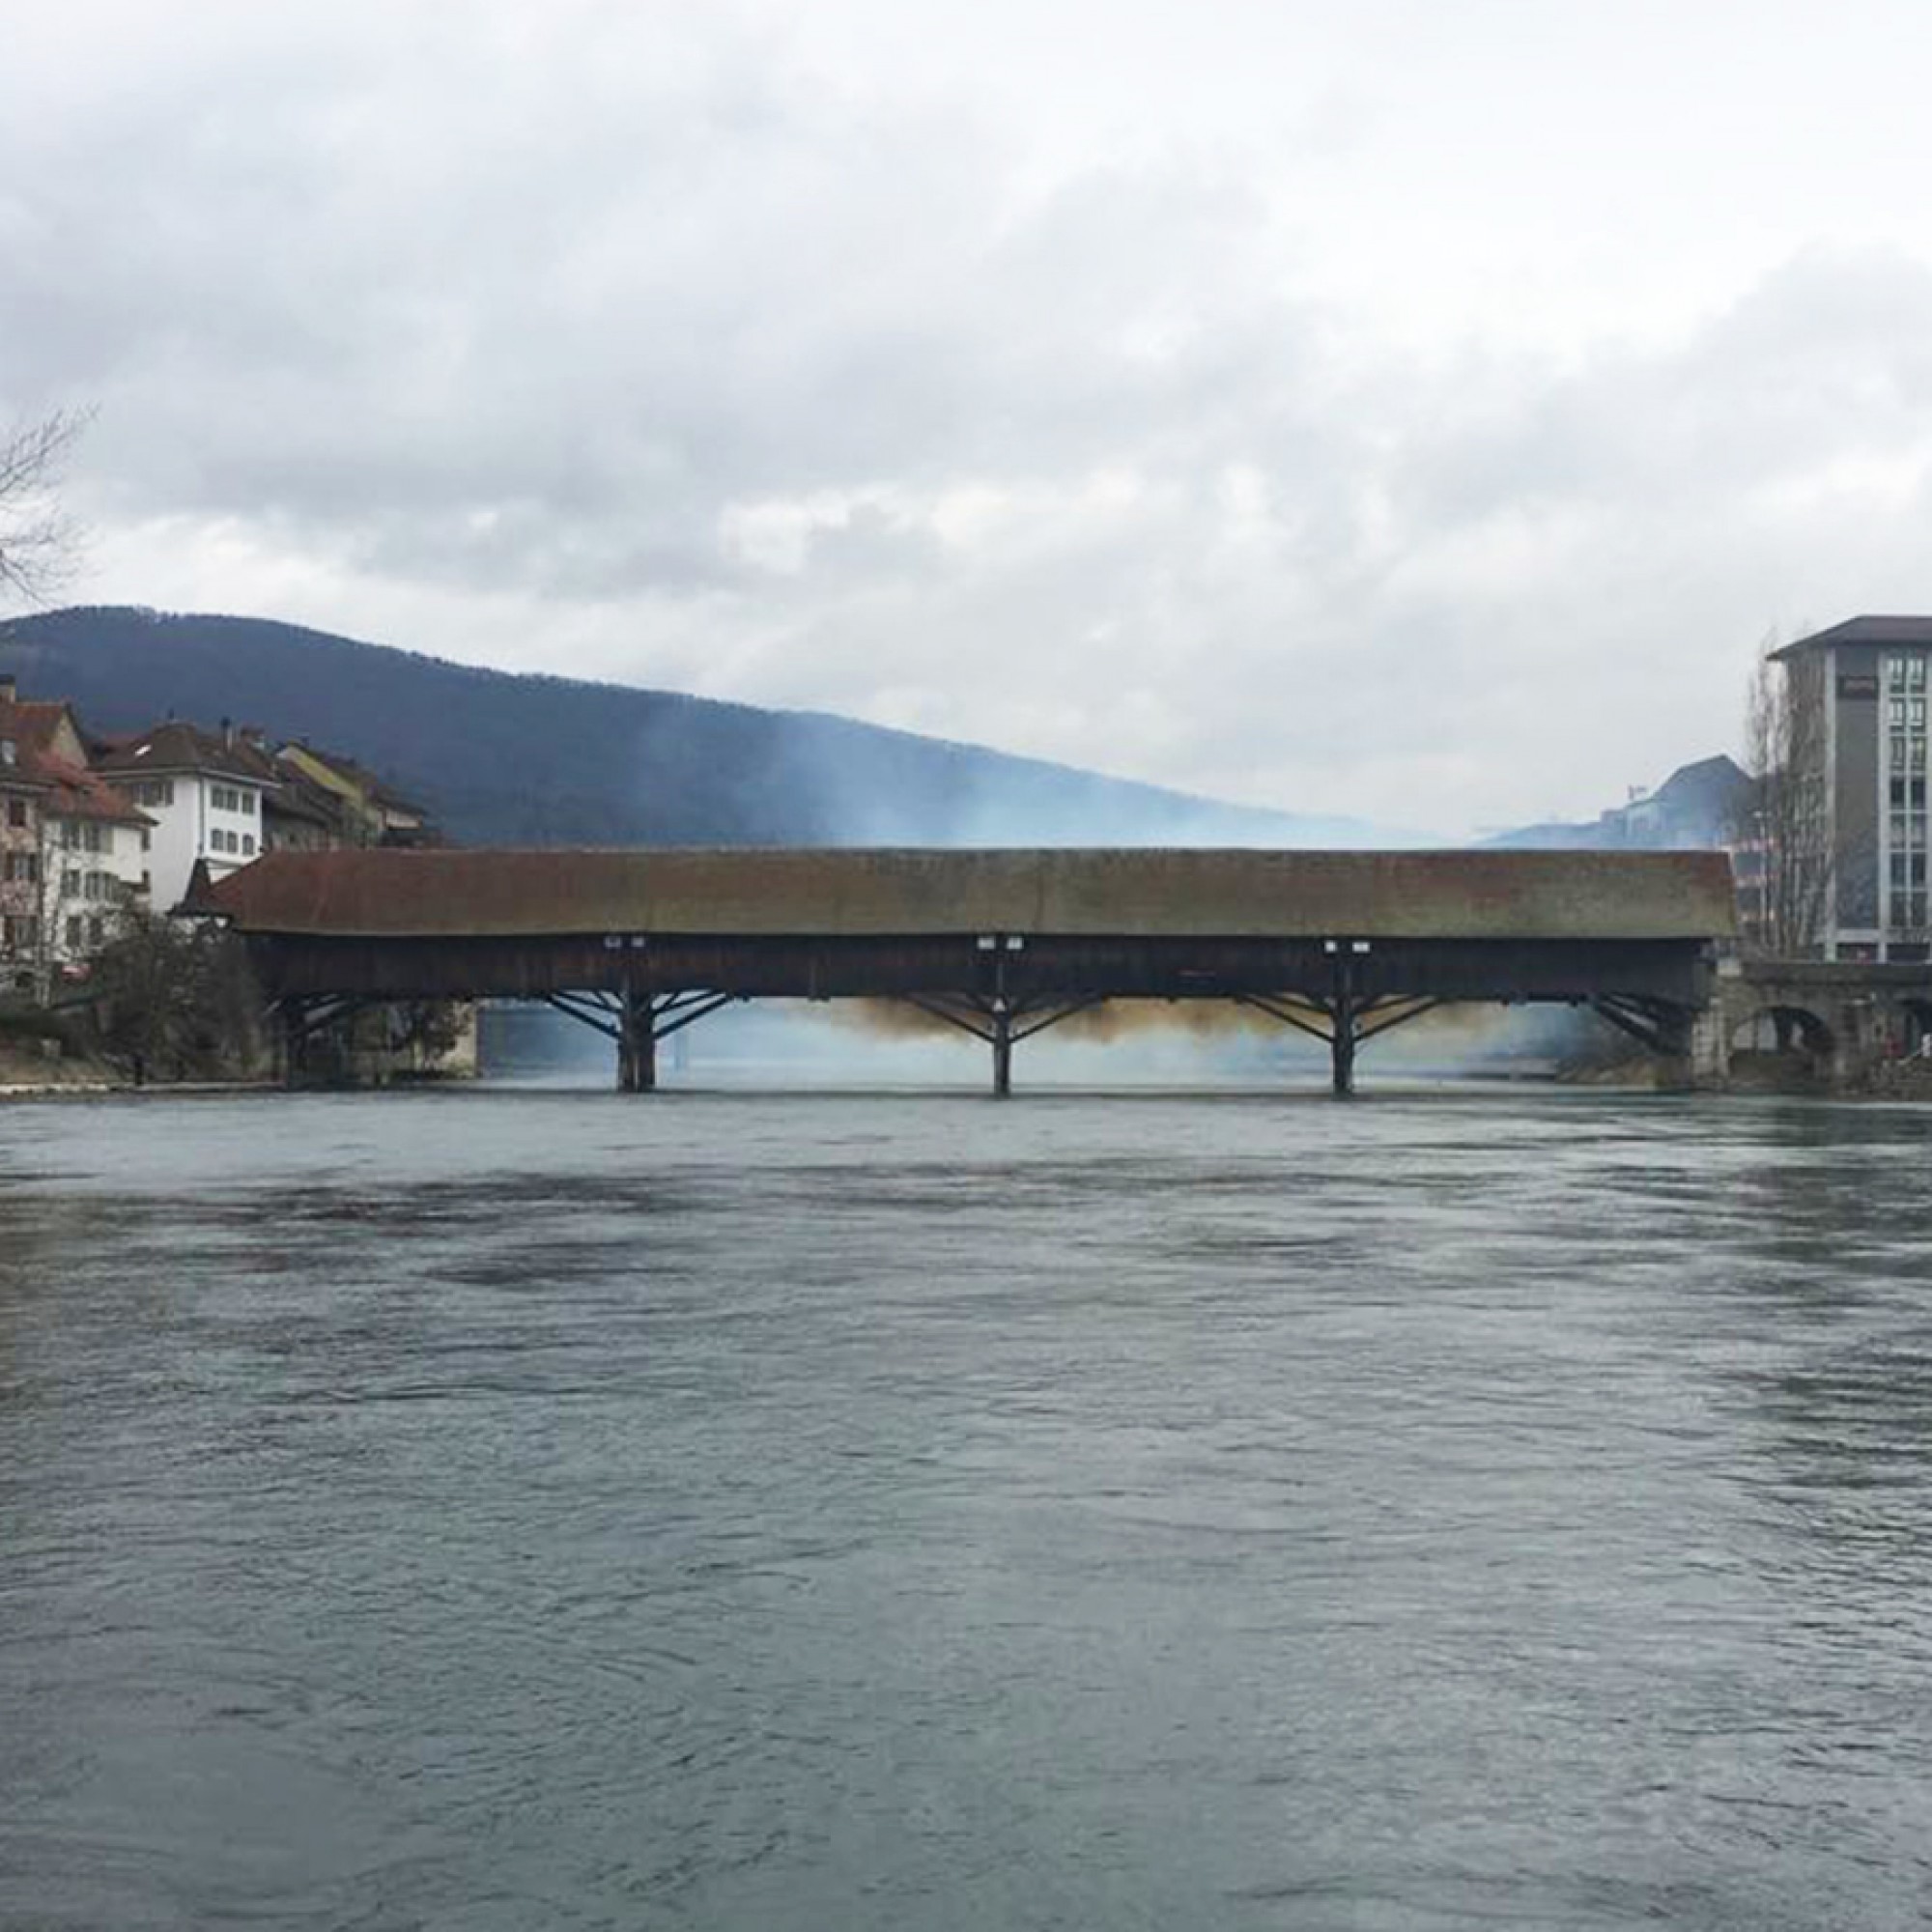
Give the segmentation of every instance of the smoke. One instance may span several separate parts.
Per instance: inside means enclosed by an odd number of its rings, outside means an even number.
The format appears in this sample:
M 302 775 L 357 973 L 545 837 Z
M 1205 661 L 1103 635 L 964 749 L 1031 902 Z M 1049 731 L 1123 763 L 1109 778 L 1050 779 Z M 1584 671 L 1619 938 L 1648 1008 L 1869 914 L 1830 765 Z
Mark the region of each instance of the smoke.
M 1252 1006 L 1231 1000 L 1119 998 L 1078 1010 L 1046 1030 L 1063 1038 L 1092 1042 L 1109 1042 L 1155 1034 L 1166 1034 L 1217 1042 L 1278 1038 L 1295 1031 L 1277 1018 Z M 1437 1052 L 1451 1044 L 1468 1051 L 1509 1030 L 1510 1012 L 1500 1006 L 1465 1004 L 1438 1007 L 1405 1022 L 1386 1037 L 1427 1043 Z M 842 1023 L 887 1038 L 955 1037 L 961 1030 L 933 1013 L 905 1000 L 864 999 L 836 1003 L 830 1010 Z M 1311 1024 L 1322 1024 L 1318 1009 L 1307 1009 Z
M 1206 1039 L 1235 1039 L 1274 1035 L 1283 1031 L 1281 1022 L 1233 1001 L 1117 999 L 1078 1010 L 1046 1031 L 1066 1039 L 1104 1042 L 1155 1032 L 1167 1032 Z M 961 1030 L 912 1002 L 890 999 L 865 999 L 838 1003 L 831 1009 L 839 1021 L 886 1038 L 957 1037 Z
M 978 1086 L 985 1078 L 987 1048 L 965 1032 L 902 1000 L 760 1001 L 730 1008 L 665 1043 L 660 1073 L 668 1085 Z M 1023 1041 L 1015 1064 L 1018 1082 L 1108 1085 L 1297 1081 L 1319 1077 L 1328 1062 L 1325 1045 L 1260 1011 L 1226 1001 L 1122 999 L 1085 1010 Z M 1361 1069 L 1370 1084 L 1377 1078 L 1543 1077 L 1592 1058 L 1619 1038 L 1592 1015 L 1565 1008 L 1467 1005 L 1436 1009 L 1365 1044 Z M 492 1009 L 485 1013 L 485 1068 L 492 1078 L 554 1079 L 607 1085 L 615 1071 L 610 1042 L 548 1009 Z
M 1433 838 L 1343 817 L 1234 805 L 1077 768 L 816 714 L 772 713 L 767 759 L 740 787 L 767 801 L 782 801 L 797 842 L 854 846 L 986 847 L 1107 847 L 1391 848 L 1437 843 Z

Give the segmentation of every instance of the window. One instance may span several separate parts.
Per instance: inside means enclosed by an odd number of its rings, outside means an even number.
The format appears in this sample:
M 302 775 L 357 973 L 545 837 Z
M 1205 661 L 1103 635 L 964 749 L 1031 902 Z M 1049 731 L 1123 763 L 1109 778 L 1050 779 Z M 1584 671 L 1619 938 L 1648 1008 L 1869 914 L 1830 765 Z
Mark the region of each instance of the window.
M 152 843 L 152 829 L 143 827 L 140 833 L 140 851 L 145 854 L 150 852 Z
M 37 882 L 39 875 L 38 855 L 30 852 L 14 852 L 7 855 L 5 867 L 5 877 L 9 882 L 31 884 Z
M 253 834 L 243 834 L 242 841 L 242 849 L 244 857 L 254 857 L 256 846 L 256 840 Z
M 243 791 L 241 795 L 241 809 L 244 815 L 255 815 L 257 804 L 256 794 L 251 791 Z
M 65 868 L 62 873 L 60 895 L 64 897 L 78 897 L 81 893 L 81 872 L 76 868 Z
M 71 951 L 78 950 L 82 943 L 83 920 L 77 915 L 69 917 L 66 922 L 66 946 Z
M 104 920 L 99 915 L 88 918 L 88 936 L 89 944 L 95 947 L 100 946 L 104 937 Z
M 11 799 L 8 803 L 8 825 L 17 828 L 26 827 L 28 820 L 26 801 L 18 799 Z
M 1923 655 L 1888 657 L 1887 668 L 1889 728 L 1883 745 L 1888 753 L 1887 777 L 1889 862 L 1885 870 L 1886 901 L 1883 923 L 1892 932 L 1919 932 L 1925 929 L 1927 906 L 1928 824 L 1925 777 L 1927 753 L 1927 661 Z

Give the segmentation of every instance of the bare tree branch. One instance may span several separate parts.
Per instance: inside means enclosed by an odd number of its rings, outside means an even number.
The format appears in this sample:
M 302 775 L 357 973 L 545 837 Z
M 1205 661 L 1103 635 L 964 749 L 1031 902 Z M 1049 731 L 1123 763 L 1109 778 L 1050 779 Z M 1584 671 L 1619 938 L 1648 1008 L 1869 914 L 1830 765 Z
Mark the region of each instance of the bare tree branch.
M 63 508 L 58 496 L 63 463 L 92 419 L 92 410 L 61 410 L 0 437 L 0 592 L 42 604 L 70 580 L 78 565 L 86 540 L 83 526 Z
M 1802 957 L 1815 949 L 1827 924 L 1836 879 L 1826 787 L 1824 661 L 1812 651 L 1777 662 L 1775 636 L 1765 641 L 1747 692 L 1744 763 L 1752 781 L 1737 831 L 1747 939 L 1761 952 L 1775 957 Z

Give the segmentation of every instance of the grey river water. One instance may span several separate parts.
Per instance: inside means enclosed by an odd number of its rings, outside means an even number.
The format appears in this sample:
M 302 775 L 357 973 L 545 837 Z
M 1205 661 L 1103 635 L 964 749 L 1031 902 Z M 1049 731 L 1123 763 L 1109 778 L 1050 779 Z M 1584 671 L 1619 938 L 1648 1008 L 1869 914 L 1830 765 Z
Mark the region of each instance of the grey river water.
M 133 1099 L 0 1109 L 0 1927 L 718 1927 L 1858 1928 L 1923 1926 L 1932 1913 L 1932 1111 L 1512 1093 L 1376 1093 L 1351 1105 L 1253 1094 L 659 1094 L 483 1091 L 415 1095 Z

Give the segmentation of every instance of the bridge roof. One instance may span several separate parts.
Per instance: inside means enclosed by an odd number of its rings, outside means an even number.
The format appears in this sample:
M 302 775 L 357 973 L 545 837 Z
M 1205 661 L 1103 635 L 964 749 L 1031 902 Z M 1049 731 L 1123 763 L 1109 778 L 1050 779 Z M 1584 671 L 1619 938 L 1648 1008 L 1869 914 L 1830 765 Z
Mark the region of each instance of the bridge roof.
M 999 932 L 1151 938 L 1205 936 L 1460 939 L 1706 940 L 1734 932 L 1734 895 L 1728 859 L 1712 852 L 1464 851 L 1342 852 L 1209 849 L 374 849 L 272 853 L 211 885 L 198 874 L 184 909 L 226 917 L 243 933 L 434 939 L 617 933 L 838 937 Z

